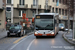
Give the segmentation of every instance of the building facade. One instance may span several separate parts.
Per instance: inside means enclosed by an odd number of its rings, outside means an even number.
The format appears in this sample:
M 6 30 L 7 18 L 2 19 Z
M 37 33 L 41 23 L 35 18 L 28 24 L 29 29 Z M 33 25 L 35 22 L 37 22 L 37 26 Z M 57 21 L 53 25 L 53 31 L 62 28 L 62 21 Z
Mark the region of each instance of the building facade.
M 6 27 L 5 23 L 6 19 L 5 21 L 6 18 L 5 11 L 6 4 L 6 0 L 0 0 L 0 29 L 5 29 Z
M 64 23 L 64 24 L 67 29 L 68 23 L 68 9 L 67 0 L 59 0 L 59 3 L 58 0 L 50 0 L 51 10 L 51 12 L 58 13 L 59 13 L 59 21 L 60 23 Z M 57 4 L 58 4 L 58 5 L 57 6 Z
M 70 2 L 70 6 L 69 4 L 70 8 L 70 18 L 69 16 L 70 21 L 71 29 L 73 29 L 73 23 L 74 11 L 74 0 L 70 0 L 67 2 Z
M 59 3 L 58 3 L 58 0 L 38 0 L 38 3 L 37 3 L 37 0 L 11 0 L 9 1 L 9 0 L 7 0 L 7 4 L 6 7 L 7 7 L 8 11 L 7 11 L 7 17 L 8 17 L 8 19 L 7 22 L 16 23 L 20 22 L 22 20 L 22 15 L 23 13 L 26 13 L 26 18 L 29 18 L 29 20 L 31 21 L 32 18 L 35 17 L 35 15 L 37 13 L 37 6 L 36 5 L 38 4 L 38 15 L 39 13 L 46 13 L 46 12 L 50 12 L 50 13 L 59 13 L 60 24 L 62 22 L 63 23 L 66 25 L 68 19 L 68 11 L 67 8 L 69 7 L 67 6 L 67 0 L 59 0 Z M 10 13 L 10 16 L 8 17 L 8 14 Z M 57 4 L 59 4 L 57 5 Z M 11 9 L 9 10 L 9 9 Z

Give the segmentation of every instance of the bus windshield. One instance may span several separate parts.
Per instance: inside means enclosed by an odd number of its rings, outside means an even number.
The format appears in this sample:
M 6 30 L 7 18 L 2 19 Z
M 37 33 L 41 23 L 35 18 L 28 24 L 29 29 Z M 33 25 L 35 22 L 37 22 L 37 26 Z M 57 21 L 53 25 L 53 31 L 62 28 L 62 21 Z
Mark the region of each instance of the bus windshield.
M 54 24 L 53 19 L 36 19 L 35 22 L 35 29 L 38 30 L 53 30 L 53 22 Z

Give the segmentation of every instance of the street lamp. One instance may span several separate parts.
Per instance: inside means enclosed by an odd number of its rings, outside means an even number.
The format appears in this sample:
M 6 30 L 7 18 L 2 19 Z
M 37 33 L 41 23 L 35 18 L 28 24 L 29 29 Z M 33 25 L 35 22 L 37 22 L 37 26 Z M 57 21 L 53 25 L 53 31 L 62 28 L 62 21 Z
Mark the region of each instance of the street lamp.
M 69 5 L 68 10 L 69 10 L 68 15 L 68 34 L 69 32 L 70 21 L 69 16 L 70 18 L 70 0 L 68 2 Z
M 46 9 L 47 11 L 48 4 L 48 0 L 45 0 Z
M 38 0 L 36 0 L 36 14 L 38 14 Z
M 73 23 L 73 39 L 75 42 L 75 0 L 74 1 L 74 12 Z

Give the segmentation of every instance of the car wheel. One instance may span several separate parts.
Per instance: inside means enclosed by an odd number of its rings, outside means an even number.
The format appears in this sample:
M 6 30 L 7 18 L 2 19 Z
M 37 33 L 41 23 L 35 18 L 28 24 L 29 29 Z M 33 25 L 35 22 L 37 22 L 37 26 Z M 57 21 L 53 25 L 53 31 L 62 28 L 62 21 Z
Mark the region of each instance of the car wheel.
M 24 29 L 24 35 L 26 35 L 26 31 Z
M 52 37 L 55 38 L 55 36 Z
M 23 31 L 23 37 L 25 35 Z
M 18 35 L 20 38 L 22 36 L 20 32 Z
M 8 32 L 7 37 L 10 37 L 10 34 Z
M 58 32 L 57 33 L 58 35 Z

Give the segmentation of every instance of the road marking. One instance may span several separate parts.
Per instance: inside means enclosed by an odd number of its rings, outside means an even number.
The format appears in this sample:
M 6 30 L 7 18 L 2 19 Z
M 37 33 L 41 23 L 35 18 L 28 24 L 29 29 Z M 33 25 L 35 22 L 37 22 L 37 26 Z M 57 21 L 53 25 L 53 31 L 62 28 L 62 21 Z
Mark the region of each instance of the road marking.
M 30 46 L 31 46 L 35 39 L 29 44 L 29 47 L 28 45 L 27 50 L 29 50 Z
M 19 44 L 28 38 L 29 36 L 25 38 L 16 44 L 14 45 L 9 49 L 7 50 L 12 50 L 13 49 Z
M 27 36 L 28 35 L 24 36 L 13 42 L 13 43 L 17 43 L 21 40 Z

